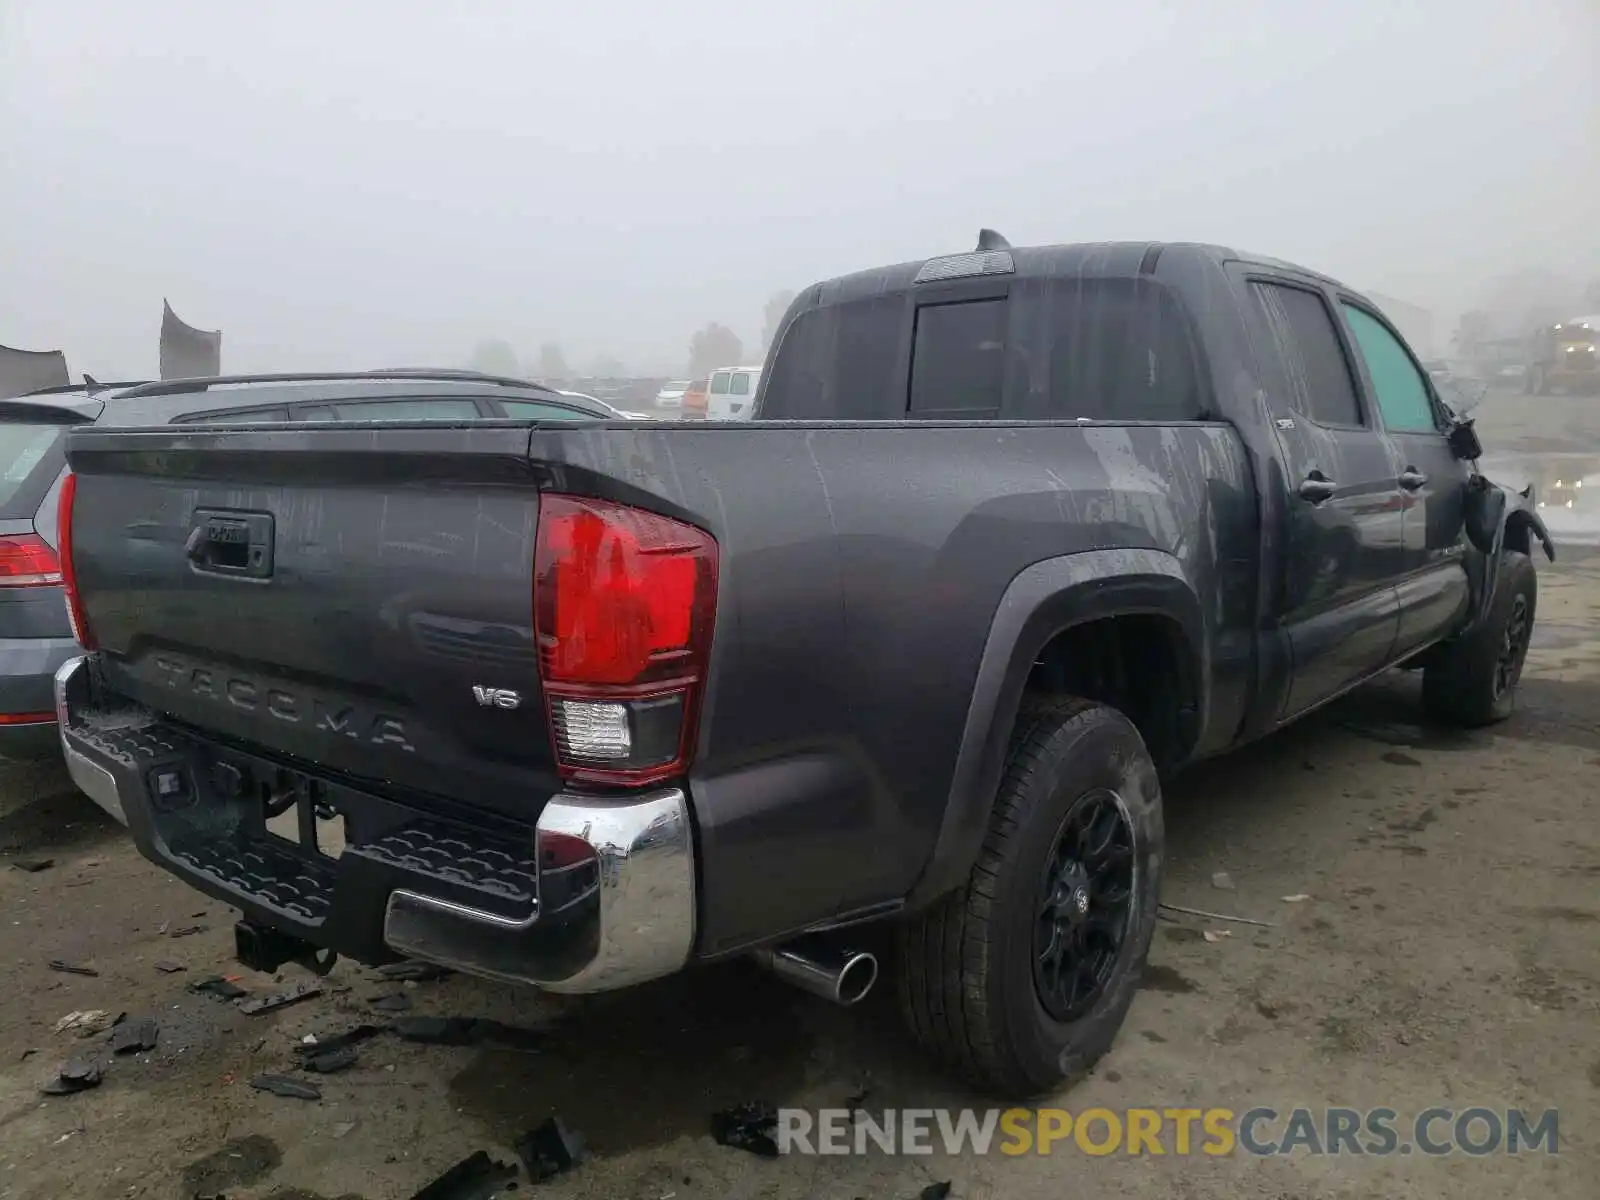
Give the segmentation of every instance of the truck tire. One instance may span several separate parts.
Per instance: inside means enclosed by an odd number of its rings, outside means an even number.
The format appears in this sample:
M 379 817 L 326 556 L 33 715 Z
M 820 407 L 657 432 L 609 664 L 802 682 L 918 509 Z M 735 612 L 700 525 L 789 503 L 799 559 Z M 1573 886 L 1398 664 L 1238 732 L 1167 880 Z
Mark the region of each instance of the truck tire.
M 1429 658 L 1424 674 L 1422 694 L 1424 709 L 1432 717 L 1451 724 L 1475 729 L 1507 719 L 1514 710 L 1515 694 L 1529 646 L 1537 605 L 1537 574 L 1528 555 L 1515 551 L 1504 551 L 1495 595 L 1483 625 L 1451 644 L 1440 646 Z
M 1135 725 L 1115 709 L 1080 699 L 1028 701 L 1013 733 L 1010 754 L 984 842 L 966 884 L 902 927 L 899 940 L 899 984 L 903 1010 L 914 1037 L 944 1063 L 985 1091 L 1019 1101 L 1081 1078 L 1111 1046 L 1138 989 L 1156 918 L 1164 845 L 1161 793 L 1155 766 Z M 1061 969 L 1076 964 L 1069 983 Z

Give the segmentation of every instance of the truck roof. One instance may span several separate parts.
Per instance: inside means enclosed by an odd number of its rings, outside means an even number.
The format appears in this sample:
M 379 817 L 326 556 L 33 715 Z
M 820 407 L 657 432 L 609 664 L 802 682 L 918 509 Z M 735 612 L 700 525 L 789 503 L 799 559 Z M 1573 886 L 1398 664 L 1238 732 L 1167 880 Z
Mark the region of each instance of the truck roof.
M 1301 265 L 1216 244 L 1184 242 L 1120 241 L 969 250 L 850 273 L 814 284 L 814 304 L 835 304 L 910 288 L 932 264 L 969 257 L 975 259 L 987 254 L 1009 256 L 1012 270 L 1003 272 L 1013 278 L 1072 276 L 1108 278 L 1131 277 L 1153 270 L 1156 260 L 1163 255 L 1177 254 L 1221 263 L 1235 261 L 1292 271 L 1354 292 L 1345 284 Z M 1001 272 L 973 269 L 963 274 L 979 275 Z

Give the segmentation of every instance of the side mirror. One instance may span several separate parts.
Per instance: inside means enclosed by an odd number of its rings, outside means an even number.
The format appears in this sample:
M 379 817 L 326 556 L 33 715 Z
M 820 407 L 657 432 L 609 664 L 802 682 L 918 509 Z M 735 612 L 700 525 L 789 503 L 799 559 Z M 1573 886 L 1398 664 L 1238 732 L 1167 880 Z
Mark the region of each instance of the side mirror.
M 1452 454 L 1456 459 L 1471 462 L 1482 457 L 1483 448 L 1472 420 L 1458 415 L 1451 425 L 1447 433 L 1447 443 Z

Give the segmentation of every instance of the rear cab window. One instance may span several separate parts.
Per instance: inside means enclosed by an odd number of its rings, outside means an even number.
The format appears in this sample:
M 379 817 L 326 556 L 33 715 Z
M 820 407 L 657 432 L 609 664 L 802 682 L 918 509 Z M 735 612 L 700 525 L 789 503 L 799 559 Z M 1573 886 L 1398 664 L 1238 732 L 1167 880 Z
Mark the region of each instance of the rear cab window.
M 990 283 L 983 296 L 919 298 L 915 289 L 810 309 L 789 325 L 766 373 L 762 419 L 953 420 L 1017 419 L 1022 420 L 1186 421 L 1206 419 L 1208 393 L 1187 315 L 1166 286 L 1150 278 L 1023 276 L 999 291 Z

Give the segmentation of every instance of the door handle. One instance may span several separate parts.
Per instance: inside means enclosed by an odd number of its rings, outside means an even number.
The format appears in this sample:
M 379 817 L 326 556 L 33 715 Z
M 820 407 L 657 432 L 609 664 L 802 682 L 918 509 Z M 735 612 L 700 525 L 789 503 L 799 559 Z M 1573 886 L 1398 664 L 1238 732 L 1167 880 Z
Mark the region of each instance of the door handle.
M 1331 498 L 1336 493 L 1337 485 L 1334 481 L 1327 478 L 1319 471 L 1313 471 L 1299 484 L 1298 495 L 1313 504 L 1319 504 Z
M 1408 467 L 1398 477 L 1397 481 L 1400 487 L 1407 491 L 1416 491 L 1423 487 L 1428 481 L 1428 476 L 1412 467 Z

